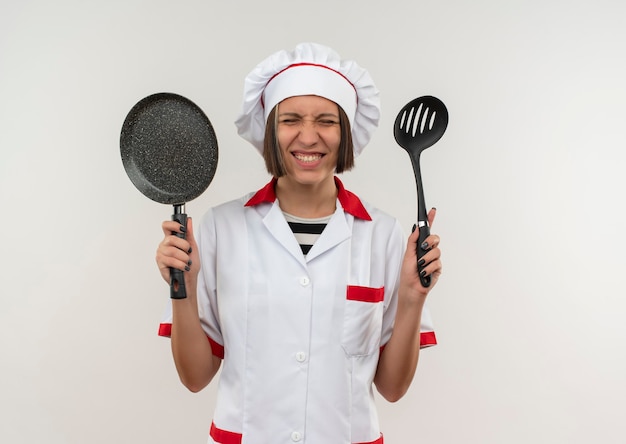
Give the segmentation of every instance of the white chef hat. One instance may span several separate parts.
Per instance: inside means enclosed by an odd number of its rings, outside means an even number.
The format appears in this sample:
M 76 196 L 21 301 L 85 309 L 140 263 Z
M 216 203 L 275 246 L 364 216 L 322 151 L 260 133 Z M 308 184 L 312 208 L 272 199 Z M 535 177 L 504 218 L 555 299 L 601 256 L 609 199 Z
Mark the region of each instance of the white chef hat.
M 339 55 L 329 47 L 313 43 L 301 43 L 292 51 L 278 51 L 257 65 L 246 77 L 244 85 L 244 99 L 241 113 L 235 122 L 239 134 L 253 145 L 262 153 L 267 117 L 276 104 L 289 97 L 304 95 L 317 95 L 328 99 L 338 104 L 348 116 L 350 122 L 355 156 L 359 154 L 368 142 L 379 121 L 380 109 L 379 93 L 368 72 L 352 61 L 341 60 Z

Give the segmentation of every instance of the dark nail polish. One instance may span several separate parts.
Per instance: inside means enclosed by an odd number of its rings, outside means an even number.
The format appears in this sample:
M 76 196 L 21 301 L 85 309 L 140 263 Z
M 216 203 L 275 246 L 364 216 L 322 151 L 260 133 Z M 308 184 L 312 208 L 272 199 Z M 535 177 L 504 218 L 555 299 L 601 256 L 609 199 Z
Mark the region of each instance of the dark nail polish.
M 423 250 L 427 250 L 429 247 L 428 242 L 424 241 L 421 245 L 421 247 Z
M 179 229 L 181 233 L 186 233 L 187 230 L 185 226 L 181 225 Z
M 420 277 L 425 277 L 427 273 L 425 270 L 422 270 L 420 273 Z
M 425 264 L 425 260 L 424 259 L 420 259 L 418 262 L 418 266 L 420 266 L 420 267 L 424 265 Z
M 185 266 L 185 271 L 190 271 L 190 267 L 189 266 Z
M 189 259 L 187 265 L 190 266 L 192 265 L 192 261 L 190 260 Z
M 415 223 L 412 228 L 412 232 L 411 230 L 412 234 L 416 229 L 417 225 Z
M 192 252 L 192 248 L 190 247 L 188 251 L 188 255 L 189 254 Z

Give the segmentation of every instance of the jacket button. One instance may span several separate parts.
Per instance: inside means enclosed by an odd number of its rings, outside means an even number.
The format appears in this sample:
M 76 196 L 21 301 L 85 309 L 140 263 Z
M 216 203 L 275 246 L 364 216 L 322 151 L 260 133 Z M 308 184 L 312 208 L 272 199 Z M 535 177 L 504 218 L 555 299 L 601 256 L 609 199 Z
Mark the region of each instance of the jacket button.
M 301 351 L 299 352 L 297 352 L 295 356 L 296 360 L 301 363 L 305 361 L 306 359 L 306 353 Z
M 293 433 L 292 431 L 291 437 L 292 441 L 297 442 L 301 441 L 302 439 L 302 435 L 300 432 L 294 431 Z
M 305 276 L 300 278 L 300 282 L 301 286 L 305 287 L 305 286 L 309 285 L 310 281 L 311 280 L 307 277 Z

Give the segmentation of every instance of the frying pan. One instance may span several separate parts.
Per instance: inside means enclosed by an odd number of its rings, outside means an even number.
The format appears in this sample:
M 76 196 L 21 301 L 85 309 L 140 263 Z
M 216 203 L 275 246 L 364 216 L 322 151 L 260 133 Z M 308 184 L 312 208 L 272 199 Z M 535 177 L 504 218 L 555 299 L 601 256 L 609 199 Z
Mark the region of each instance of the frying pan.
M 419 260 L 426 252 L 421 246 L 430 233 L 428 222 L 421 175 L 420 162 L 420 156 L 423 151 L 437 142 L 443 135 L 446 130 L 449 118 L 447 108 L 441 100 L 432 96 L 423 96 L 412 100 L 401 109 L 396 118 L 394 125 L 394 136 L 398 144 L 409 154 L 413 168 L 416 182 L 418 202 L 418 215 L 419 239 L 417 243 L 418 272 L 423 286 L 429 288 L 431 281 L 431 276 L 421 276 L 423 266 L 419 266 Z
M 121 158 L 127 175 L 138 190 L 150 199 L 159 203 L 173 205 L 173 219 L 186 227 L 185 203 L 194 199 L 204 192 L 213 179 L 217 167 L 218 155 L 218 146 L 216 136 L 210 121 L 201 109 L 194 103 L 185 97 L 172 93 L 157 93 L 146 97 L 133 106 L 124 121 L 121 132 L 120 141 Z M 186 299 L 183 271 L 171 268 L 170 297 L 174 299 Z M 175 233 L 178 237 L 185 238 L 185 233 Z

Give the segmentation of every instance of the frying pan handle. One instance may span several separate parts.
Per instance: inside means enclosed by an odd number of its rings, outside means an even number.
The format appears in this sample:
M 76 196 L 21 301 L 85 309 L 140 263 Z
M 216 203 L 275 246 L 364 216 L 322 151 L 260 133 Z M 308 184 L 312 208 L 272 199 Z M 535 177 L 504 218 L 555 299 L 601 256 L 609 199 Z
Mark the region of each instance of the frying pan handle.
M 419 227 L 419 238 L 416 247 L 416 252 L 417 256 L 418 264 L 417 270 L 420 275 L 420 280 L 423 287 L 428 288 L 431 283 L 431 275 L 421 276 L 424 266 L 419 266 L 419 260 L 428 252 L 430 248 L 424 250 L 421 246 L 425 241 L 430 234 L 430 230 L 428 224 L 420 221 L 418 225 Z
M 170 297 L 173 299 L 183 299 L 187 298 L 184 277 L 184 271 L 170 267 Z M 187 214 L 184 213 L 184 205 L 174 205 L 174 213 L 171 220 L 179 222 L 181 226 L 187 228 Z M 185 233 L 175 232 L 173 234 L 180 238 L 185 239 Z

